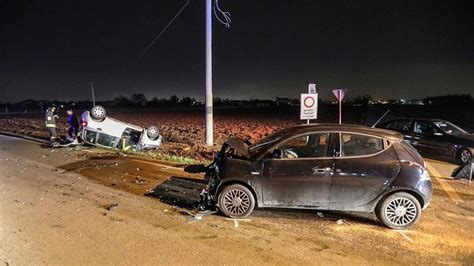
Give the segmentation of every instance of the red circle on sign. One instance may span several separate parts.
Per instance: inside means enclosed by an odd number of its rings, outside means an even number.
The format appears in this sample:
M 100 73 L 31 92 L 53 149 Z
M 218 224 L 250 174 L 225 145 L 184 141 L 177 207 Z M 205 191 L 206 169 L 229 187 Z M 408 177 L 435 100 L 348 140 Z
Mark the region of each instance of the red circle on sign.
M 305 107 L 310 108 L 314 106 L 315 102 L 314 98 L 312 97 L 307 97 L 304 99 L 304 103 Z M 309 105 L 308 103 L 308 99 L 310 103 Z

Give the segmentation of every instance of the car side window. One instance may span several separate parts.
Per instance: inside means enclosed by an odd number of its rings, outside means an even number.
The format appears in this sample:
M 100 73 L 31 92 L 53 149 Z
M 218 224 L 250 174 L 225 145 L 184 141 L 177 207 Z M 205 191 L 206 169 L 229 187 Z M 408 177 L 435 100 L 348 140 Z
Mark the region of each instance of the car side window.
M 281 158 L 287 158 L 291 159 L 302 158 L 314 158 L 327 157 L 328 150 L 329 146 L 329 139 L 330 133 L 315 133 L 301 136 L 291 139 L 284 143 L 279 146 L 279 150 L 281 151 Z
M 386 127 L 387 129 L 391 129 L 397 131 L 408 131 L 410 130 L 410 126 L 411 122 L 410 120 L 395 120 L 397 121 L 390 122 Z
M 414 130 L 415 133 L 426 135 L 432 135 L 438 131 L 430 122 L 424 121 L 415 121 Z
M 340 133 L 341 153 L 341 157 L 356 156 L 361 156 L 374 154 L 383 150 L 384 148 L 383 143 L 383 139 L 376 137 L 351 133 Z
M 90 143 L 95 143 L 97 138 L 97 134 L 99 133 L 93 131 L 87 130 L 85 131 L 85 135 L 83 136 L 84 140 L 85 140 Z

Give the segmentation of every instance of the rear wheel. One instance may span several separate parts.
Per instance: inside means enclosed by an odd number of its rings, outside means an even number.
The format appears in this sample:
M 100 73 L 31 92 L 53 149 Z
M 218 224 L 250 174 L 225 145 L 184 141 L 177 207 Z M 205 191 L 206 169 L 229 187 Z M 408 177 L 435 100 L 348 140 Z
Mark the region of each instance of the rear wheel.
M 472 156 L 471 152 L 468 149 L 464 148 L 462 149 L 461 150 L 459 154 L 459 160 L 461 164 L 464 164 L 470 160 L 471 160 Z
M 376 211 L 377 216 L 384 225 L 390 228 L 402 230 L 410 227 L 417 222 L 420 216 L 421 212 L 421 206 L 418 200 L 413 196 L 408 193 L 404 192 L 397 192 L 387 197 L 381 202 L 379 204 Z
M 90 113 L 91 117 L 95 120 L 100 121 L 104 120 L 106 116 L 106 111 L 104 107 L 100 106 L 97 105 L 92 108 Z
M 147 130 L 147 135 L 151 140 L 155 140 L 157 139 L 159 135 L 159 131 L 157 127 L 155 126 L 150 126 Z
M 249 215 L 253 210 L 255 206 L 255 200 L 253 195 L 251 191 L 246 187 L 242 185 L 238 184 L 234 184 L 224 188 L 219 195 L 218 200 L 219 205 L 219 209 L 227 216 L 233 218 L 243 218 Z

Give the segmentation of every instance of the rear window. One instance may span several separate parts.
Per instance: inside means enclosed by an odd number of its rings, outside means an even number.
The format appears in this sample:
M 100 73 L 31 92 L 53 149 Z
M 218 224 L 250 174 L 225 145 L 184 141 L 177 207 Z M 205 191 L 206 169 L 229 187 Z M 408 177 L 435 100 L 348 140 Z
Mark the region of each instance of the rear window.
M 383 140 L 384 139 L 372 136 L 362 135 L 350 133 L 340 133 L 341 153 L 341 157 L 356 156 L 361 156 L 374 154 L 379 152 L 384 149 Z

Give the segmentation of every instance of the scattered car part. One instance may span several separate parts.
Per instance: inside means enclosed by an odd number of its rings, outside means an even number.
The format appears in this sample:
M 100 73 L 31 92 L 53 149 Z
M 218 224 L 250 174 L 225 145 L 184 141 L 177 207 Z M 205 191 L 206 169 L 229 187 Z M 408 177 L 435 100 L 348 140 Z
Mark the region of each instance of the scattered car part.
M 472 180 L 472 179 L 474 168 L 474 164 L 471 160 L 460 166 L 454 169 L 451 175 L 452 176 L 454 180 L 465 179 L 469 181 L 470 183 Z

